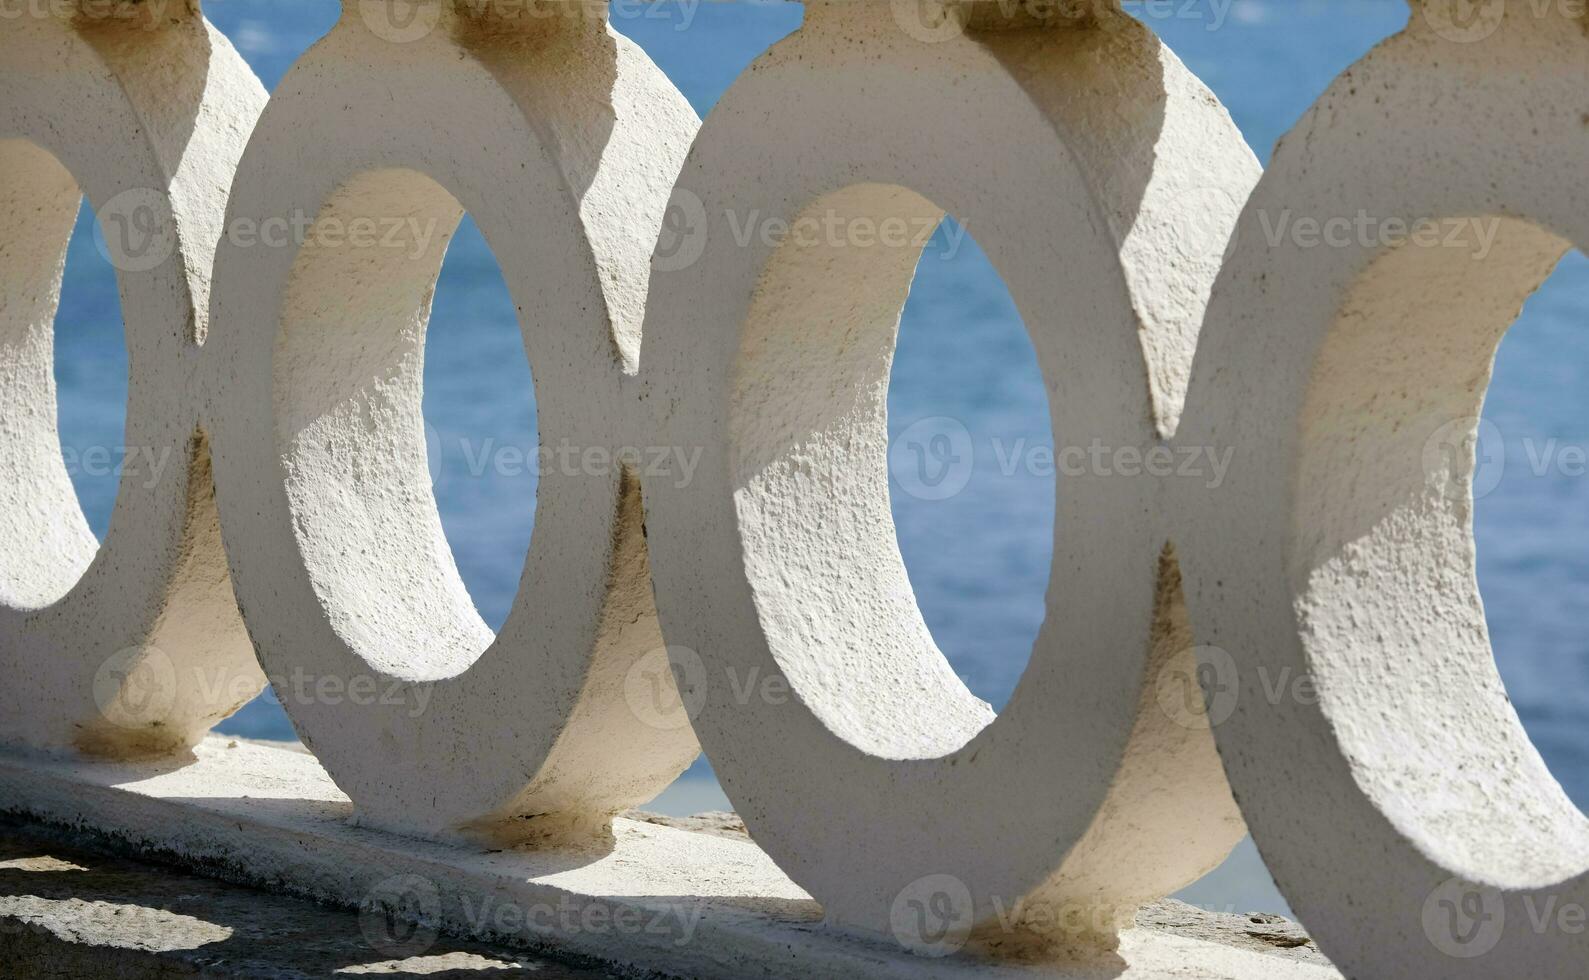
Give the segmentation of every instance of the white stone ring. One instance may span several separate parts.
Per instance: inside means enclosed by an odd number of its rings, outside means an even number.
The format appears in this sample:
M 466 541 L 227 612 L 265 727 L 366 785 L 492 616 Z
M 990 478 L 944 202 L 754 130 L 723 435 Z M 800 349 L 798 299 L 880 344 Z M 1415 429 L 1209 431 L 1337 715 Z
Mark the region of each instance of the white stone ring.
M 211 265 L 233 169 L 267 94 L 229 42 L 195 10 L 185 7 L 148 23 L 135 19 L 85 30 L 54 16 L 8 18 L 0 39 L 0 204 L 0 519 L 0 739 L 10 744 L 124 757 L 182 752 L 259 691 L 264 683 L 232 596 L 210 477 L 209 438 L 198 411 L 211 363 L 204 346 Z M 105 546 L 101 548 L 77 501 L 58 434 L 53 329 L 68 241 L 84 194 L 98 219 L 107 256 L 117 270 L 130 372 L 124 445 L 98 449 L 126 460 Z
M 851 228 L 933 227 L 947 209 L 985 246 L 1023 315 L 1045 376 L 1056 439 L 1150 449 L 1172 422 L 1219 251 L 1184 230 L 1215 223 L 1222 243 L 1259 169 L 1224 110 L 1149 31 L 1123 17 L 1107 31 L 976 32 L 929 44 L 900 29 L 888 4 L 811 4 L 805 28 L 760 59 L 723 98 L 704 127 L 674 195 L 683 222 L 701 220 L 692 264 L 659 250 L 641 367 L 659 443 L 705 449 L 692 485 L 645 485 L 660 611 L 695 727 L 729 796 L 759 842 L 840 926 L 893 936 L 923 952 L 946 952 L 984 929 L 991 944 L 1109 942 L 1141 901 L 1167 893 L 1217 864 L 1243 832 L 1204 721 L 1188 727 L 1157 707 L 1154 681 L 1174 661 L 1191 658 L 1156 480 L 1101 472 L 1062 482 L 1046 621 L 1014 698 L 998 717 L 957 679 L 923 622 L 897 544 L 890 510 L 886 397 L 898 318 L 921 253 L 921 242 L 849 238 Z M 930 899 L 959 936 L 913 935 L 913 909 Z M 785 242 L 742 231 L 755 218 L 791 229 Z M 1001 931 L 997 917 L 1021 903 L 1032 914 Z M 761 696 L 766 677 L 787 683 L 788 697 Z M 831 69 L 846 57 L 866 61 L 865 73 Z
M 1587 960 L 1580 915 L 1589 902 L 1589 821 L 1551 775 L 1521 725 L 1494 664 L 1475 572 L 1472 524 L 1475 435 L 1497 342 L 1570 245 L 1589 245 L 1589 81 L 1581 24 L 1515 7 L 1482 43 L 1453 42 L 1423 17 L 1346 72 L 1284 141 L 1243 215 L 1240 241 L 1214 291 L 1182 435 L 1188 443 L 1242 447 L 1223 487 L 1188 501 L 1187 597 L 1197 629 L 1235 661 L 1240 693 L 1217 735 L 1232 786 L 1273 877 L 1322 949 L 1349 977 L 1581 976 Z M 1268 697 L 1274 677 L 1310 677 L 1316 698 Z M 1330 238 L 1272 232 L 1308 218 L 1335 229 Z
M 446 246 L 465 209 L 474 215 L 510 286 L 532 365 L 542 444 L 611 448 L 624 445 L 649 257 L 671 185 L 699 120 L 639 48 L 612 32 L 599 11 L 580 27 L 559 16 L 539 31 L 495 31 L 462 9 L 448 8 L 429 34 L 395 46 L 350 4 L 339 26 L 282 81 L 244 157 L 228 215 L 258 224 L 280 218 L 305 229 L 299 242 L 226 243 L 218 254 L 214 343 L 230 369 L 227 392 L 212 405 L 227 548 L 261 661 L 299 732 L 371 826 L 435 836 L 470 831 L 519 841 L 604 828 L 611 814 L 655 797 L 700 753 L 689 726 L 661 733 L 631 712 L 623 684 L 635 662 L 662 645 L 651 603 L 638 482 L 623 465 L 541 473 L 535 531 L 517 599 L 499 636 L 482 622 L 459 576 L 435 507 L 421 407 L 422 360 L 431 299 Z

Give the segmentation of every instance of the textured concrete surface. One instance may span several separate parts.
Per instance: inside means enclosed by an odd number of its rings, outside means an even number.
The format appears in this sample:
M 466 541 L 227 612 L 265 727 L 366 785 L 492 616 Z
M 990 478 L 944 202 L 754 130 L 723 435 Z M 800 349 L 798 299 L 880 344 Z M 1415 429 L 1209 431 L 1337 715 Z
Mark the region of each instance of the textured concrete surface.
M 1018 688 L 998 716 L 957 678 L 924 622 L 895 538 L 890 492 L 951 493 L 954 487 L 909 486 L 916 461 L 891 458 L 886 399 L 898 322 L 921 252 L 868 229 L 934 227 L 947 212 L 974 232 L 1010 289 L 1045 375 L 1056 438 L 1149 452 L 1174 428 L 1210 284 L 1259 166 L 1223 107 L 1147 28 L 1111 5 L 1035 28 L 1019 11 L 1048 5 L 985 4 L 967 29 L 920 37 L 900 20 L 921 4 L 809 2 L 803 27 L 762 56 L 716 104 L 685 164 L 676 196 L 696 217 L 693 264 L 658 249 L 641 369 L 655 444 L 703 447 L 696 479 L 687 486 L 644 485 L 658 607 L 695 730 L 754 839 L 840 923 L 909 944 L 925 901 L 950 914 L 961 939 L 1025 956 L 1024 946 L 1109 948 L 1140 904 L 1173 892 L 1218 865 L 1245 833 L 1205 719 L 1163 711 L 1157 689 L 1164 677 L 1196 676 L 1194 641 L 1182 607 L 1162 483 L 1140 470 L 1064 477 L 1045 620 Z M 745 214 L 806 231 L 785 240 L 734 234 Z M 973 447 L 954 444 L 949 419 L 940 440 L 963 461 Z M 925 928 L 919 946 L 942 948 L 937 928 Z M 758 696 L 762 677 L 793 696 Z
M 1301 926 L 1283 917 L 1265 913 L 1231 914 L 1213 912 L 1179 901 L 1166 899 L 1149 904 L 1137 913 L 1135 923 L 1138 928 L 1202 940 L 1226 946 L 1274 955 L 1298 962 L 1329 966 L 1329 961 L 1322 955 Z M 729 812 L 706 812 L 686 817 L 670 817 L 638 811 L 632 811 L 624 815 L 629 818 L 690 831 L 734 838 L 749 838 L 743 823 L 736 814 Z
M 1062 955 L 1071 975 L 1318 976 L 1281 923 L 1250 922 L 1242 945 L 1140 926 L 1139 907 L 1214 866 L 1248 823 L 1292 908 L 1354 977 L 1575 976 L 1589 951 L 1589 827 L 1529 743 L 1496 670 L 1473 570 L 1473 439 L 1497 339 L 1567 247 L 1589 243 L 1589 33 L 1578 4 L 1414 0 L 1411 24 L 1343 75 L 1287 139 L 1237 222 L 1257 167 L 1217 100 L 1120 5 L 809 1 L 805 26 L 746 72 L 690 147 L 697 120 L 659 71 L 591 6 L 425 2 L 418 32 L 383 16 L 410 4 L 346 3 L 342 22 L 293 69 L 271 101 L 192 1 L 134 4 L 125 24 L 61 3 L 9 23 L 0 38 L 0 225 L 0 728 L 0 805 L 95 831 L 207 871 L 468 932 L 693 976 L 1017 976 Z M 1141 466 L 1066 477 L 1044 626 L 1018 691 L 998 718 L 956 678 L 921 619 L 891 527 L 885 391 L 898 316 L 920 251 L 880 228 L 933 226 L 947 211 L 976 230 L 1020 307 L 1048 384 L 1056 433 L 1143 456 L 1186 448 L 1235 457 L 1225 484 L 1169 484 Z M 596 451 L 607 462 L 544 475 L 522 596 L 499 636 L 484 627 L 454 568 L 431 495 L 420 398 L 425 321 L 445 242 L 465 209 L 476 215 L 521 309 L 544 440 Z M 56 441 L 50 329 L 78 194 L 94 206 L 120 277 L 131 365 L 127 442 L 171 460 L 165 482 L 125 482 L 103 548 L 82 522 Z M 696 757 L 698 734 L 759 848 L 717 817 L 709 834 L 613 815 L 653 795 Z M 319 760 L 200 738 L 262 681 L 249 639 Z M 694 480 L 638 482 L 622 446 L 691 452 Z M 220 234 L 230 220 L 311 220 L 310 240 L 279 248 Z M 396 221 L 407 247 L 359 246 L 342 232 Z M 786 245 L 732 227 L 750 214 L 800 232 Z M 1478 233 L 1426 239 L 1415 229 L 1456 216 Z M 1290 217 L 1326 228 L 1309 243 L 1270 232 Z M 1309 696 L 1273 695 L 1285 677 L 1308 681 Z
M 95 5 L 159 17 L 71 18 L 72 4 L 50 3 L 8 8 L 0 35 L 0 377 L 0 675 L 0 743 L 121 756 L 180 752 L 257 694 L 265 684 L 233 597 L 221 540 L 207 444 L 199 419 L 207 356 L 200 345 L 207 330 L 212 261 L 236 162 L 267 97 L 263 87 L 228 40 L 201 17 L 196 1 Z M 103 230 L 104 249 L 117 273 L 130 369 L 124 445 L 139 453 L 139 463 L 124 468 L 114 512 L 103 547 L 90 529 L 77 500 L 58 436 L 53 331 L 67 246 L 84 196 Z
M 529 976 L 547 980 L 599 980 L 620 975 L 598 967 L 567 964 L 508 947 L 461 941 L 439 933 L 423 952 L 392 950 L 366 916 L 117 855 L 88 836 L 48 825 L 0 820 L 0 976 L 39 978 L 124 977 L 235 977 L 247 980 L 289 980 L 336 975 L 417 976 L 450 979 Z M 1306 962 L 1324 962 L 1295 924 L 1270 916 L 1221 916 L 1171 901 L 1148 907 L 1138 920 L 1143 927 Z M 706 814 L 680 819 L 634 814 L 649 821 L 703 832 L 743 835 L 732 814 Z
M 600 847 L 520 850 L 402 838 L 349 824 L 351 806 L 309 754 L 213 738 L 199 745 L 187 766 L 64 761 L 0 755 L 0 797 L 6 809 L 66 827 L 122 851 L 346 908 L 361 908 L 398 952 L 410 950 L 411 933 L 400 924 L 416 917 L 435 930 L 613 965 L 623 971 L 738 980 L 748 974 L 773 978 L 1072 978 L 1192 976 L 1230 980 L 1326 980 L 1337 975 L 1308 948 L 1266 923 L 1207 916 L 1182 906 L 1167 904 L 1124 933 L 1117 952 L 1072 961 L 993 962 L 965 952 L 937 959 L 910 954 L 895 943 L 849 934 L 823 922 L 822 911 L 723 815 L 686 819 L 680 826 L 710 828 L 712 833 L 680 829 L 667 817 L 618 818 L 612 838 Z
M 279 83 L 239 165 L 227 216 L 308 215 L 305 248 L 260 248 L 226 240 L 216 252 L 210 352 L 227 366 L 225 387 L 210 401 L 217 492 L 231 574 L 260 659 L 298 731 L 358 807 L 363 823 L 413 835 L 489 837 L 503 844 L 551 837 L 600 840 L 612 815 L 654 797 L 700 754 L 688 723 L 660 730 L 634 709 L 628 683 L 652 656 L 658 698 L 676 700 L 652 601 L 639 483 L 619 447 L 645 445 L 633 431 L 633 370 L 653 247 L 679 166 L 699 123 L 691 107 L 640 48 L 607 25 L 604 4 L 525 4 L 429 3 L 433 29 L 396 41 L 377 11 L 411 4 L 346 3 L 339 23 Z M 492 247 L 519 312 L 542 445 L 575 447 L 576 464 L 544 467 L 536 491 L 536 529 L 513 610 L 495 636 L 480 617 L 458 573 L 434 503 L 421 400 L 426 323 L 446 246 L 466 210 Z M 398 230 L 366 247 L 321 232 L 360 225 Z
M 1478 583 L 1472 524 L 1477 435 L 1497 344 L 1570 246 L 1589 246 L 1589 184 L 1579 180 L 1589 141 L 1589 24 L 1580 6 L 1420 1 L 1406 31 L 1382 43 L 1340 77 L 1282 141 L 1247 207 L 1209 308 L 1180 436 L 1187 445 L 1240 447 L 1222 488 L 1187 487 L 1182 553 L 1191 617 L 1212 653 L 1204 668 L 1230 709 L 1216 733 L 1229 778 L 1277 885 L 1325 952 L 1350 976 L 1453 980 L 1583 976 L 1589 960 L 1589 819 L 1562 790 L 1524 730 L 1495 663 Z M 1303 219 L 1334 223 L 1328 239 L 1274 231 Z M 1274 697 L 1265 688 L 1286 677 L 1308 677 L 1307 693 Z
M 364 915 L 113 855 L 106 849 L 87 846 L 87 838 L 42 825 L 0 822 L 0 976 L 23 978 L 88 978 L 219 977 L 270 980 L 357 975 L 443 978 L 535 977 L 544 980 L 603 980 L 611 972 L 568 965 L 524 953 L 438 936 L 423 953 L 394 949 Z

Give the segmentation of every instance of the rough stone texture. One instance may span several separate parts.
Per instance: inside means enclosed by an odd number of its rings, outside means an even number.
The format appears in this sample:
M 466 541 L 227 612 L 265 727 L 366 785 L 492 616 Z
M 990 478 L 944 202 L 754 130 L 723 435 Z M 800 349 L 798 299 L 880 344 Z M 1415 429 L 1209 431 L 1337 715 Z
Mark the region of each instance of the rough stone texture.
M 657 825 L 718 836 L 743 839 L 748 838 L 748 833 L 742 820 L 735 813 L 719 811 L 705 812 L 687 817 L 671 817 L 636 810 L 625 814 L 629 818 Z
M 1255 943 L 1250 923 L 1217 929 L 1189 910 L 1151 914 L 1143 927 L 1125 931 L 1115 952 L 1061 961 L 997 962 L 966 952 L 938 959 L 912 955 L 895 943 L 845 932 L 823 921 L 822 910 L 721 814 L 694 822 L 717 828 L 715 834 L 679 830 L 658 818 L 618 819 L 603 846 L 514 849 L 403 838 L 348 824 L 353 808 L 309 754 L 211 738 L 187 765 L 77 762 L 0 755 L 0 807 L 69 828 L 114 847 L 214 875 L 347 907 L 382 908 L 467 937 L 616 965 L 621 970 L 707 978 L 935 978 L 945 980 L 1194 976 L 1212 980 L 1328 980 L 1338 974 L 1284 944 Z M 1200 924 L 1188 929 L 1162 929 L 1154 923 L 1189 918 Z
M 1472 442 L 1496 340 L 1566 248 L 1588 243 L 1589 35 L 1574 5 L 1418 0 L 1410 26 L 1344 74 L 1284 143 L 1230 238 L 1257 167 L 1217 101 L 1119 4 L 871 3 L 810 0 L 805 27 L 759 60 L 722 102 L 683 167 L 671 222 L 663 214 L 697 120 L 657 69 L 598 15 L 531 21 L 493 5 L 428 2 L 413 32 L 380 0 L 360 3 L 289 73 L 230 182 L 265 93 L 190 0 L 161 20 L 27 16 L 0 32 L 0 226 L 0 689 L 0 742 L 63 755 L 0 762 L 3 805 L 108 834 L 210 870 L 353 906 L 395 881 L 424 884 L 438 923 L 465 929 L 464 903 L 499 895 L 614 915 L 687 914 L 693 942 L 536 922 L 470 930 L 693 975 L 1027 975 L 1036 956 L 1068 956 L 1067 975 L 1323 976 L 1298 935 L 1265 919 L 1229 931 L 1169 905 L 1151 911 L 1192 931 L 1129 928 L 1139 905 L 1214 866 L 1248 822 L 1292 908 L 1353 976 L 1572 976 L 1589 955 L 1589 822 L 1550 776 L 1507 698 L 1489 646 L 1473 568 Z M 1069 477 L 1058 502 L 1055 583 L 1029 670 L 1000 717 L 956 679 L 921 619 L 890 527 L 886 393 L 891 344 L 919 249 L 741 240 L 721 219 L 856 220 L 932 227 L 947 210 L 976 229 L 1026 318 L 1060 431 L 1119 449 L 1237 453 L 1226 483 L 1169 487 L 1141 469 Z M 419 399 L 424 323 L 447 235 L 472 210 L 511 283 L 537 376 L 543 438 L 607 452 L 639 443 L 697 453 L 698 479 L 641 486 L 625 463 L 544 475 L 524 593 L 500 636 L 480 622 L 452 563 L 430 493 Z M 125 483 L 103 548 L 81 520 L 56 442 L 50 335 L 65 240 L 83 191 L 106 227 L 152 236 L 130 251 L 112 230 L 131 357 L 128 444 L 173 454 L 169 482 Z M 233 600 L 235 584 L 262 660 L 326 770 L 301 756 L 198 741 L 261 682 Z M 697 732 L 761 850 L 716 816 L 690 834 L 652 818 L 607 820 L 662 787 L 696 755 Z M 403 218 L 412 250 L 223 245 L 209 262 L 223 220 L 301 214 L 321 229 Z M 1383 215 L 1379 241 L 1266 240 L 1275 221 L 1353 222 Z M 1204 677 L 1223 717 L 1161 710 L 1164 680 Z M 1477 237 L 1425 248 L 1406 225 L 1469 216 Z M 1272 698 L 1270 683 L 1307 679 L 1318 697 Z M 94 910 L 60 926 L 85 936 L 104 924 Z M 897 948 L 956 953 L 925 966 Z
M 213 255 L 236 162 L 266 100 L 265 90 L 226 38 L 199 15 L 196 3 L 152 3 L 168 16 L 151 23 L 140 17 L 64 19 L 42 14 L 73 10 L 65 3 L 9 7 L 0 31 L 0 440 L 0 743 L 123 757 L 181 752 L 258 693 L 265 684 L 237 608 L 226 568 L 200 408 L 208 359 L 203 348 Z M 85 195 L 117 272 L 130 368 L 124 445 L 132 448 L 103 547 L 88 526 L 74 491 L 58 435 L 52 335 L 66 248 Z M 136 4 L 95 4 L 132 13 Z
M 686 486 L 651 480 L 644 485 L 658 608 L 694 728 L 754 839 L 843 926 L 934 951 L 967 940 L 1022 957 L 1038 946 L 1110 948 L 1134 910 L 1215 868 L 1245 832 L 1205 718 L 1163 710 L 1159 685 L 1198 670 L 1168 543 L 1175 528 L 1162 483 L 1141 470 L 1067 475 L 1058 505 L 1047 615 L 1018 688 L 998 716 L 953 673 L 922 618 L 895 538 L 889 487 L 932 497 L 954 493 L 954 483 L 910 485 L 910 445 L 942 441 L 961 462 L 976 452 L 951 419 L 919 438 L 889 439 L 886 398 L 897 328 L 921 250 L 857 231 L 888 226 L 931 229 L 948 213 L 976 234 L 1019 307 L 1045 378 L 1057 439 L 1149 451 L 1174 428 L 1209 290 L 1229 233 L 1260 168 L 1223 107 L 1148 28 L 1104 3 L 1096 16 L 994 27 L 987 20 L 1019 6 L 986 4 L 981 20 L 918 32 L 908 3 L 809 2 L 803 28 L 765 53 L 716 104 L 684 166 L 676 196 L 693 216 L 690 259 L 658 249 L 641 366 L 654 445 L 702 447 L 696 478 Z M 788 238 L 735 235 L 735 215 L 817 231 Z M 954 921 L 945 935 L 920 916 L 929 903 Z M 763 678 L 795 696 L 756 696 Z M 999 911 L 1020 908 L 1015 929 Z
M 119 856 L 82 834 L 13 819 L 0 821 L 0 975 L 37 978 L 122 977 L 230 977 L 280 980 L 337 975 L 424 976 L 438 978 L 535 976 L 541 980 L 599 980 L 623 975 L 598 967 L 563 963 L 504 946 L 491 946 L 440 935 L 421 953 L 391 955 L 369 942 L 358 914 Z M 1328 965 L 1297 925 L 1276 916 L 1221 915 L 1169 900 L 1145 908 L 1137 918 L 1140 927 L 1300 961 Z M 744 836 L 733 813 L 709 813 L 683 818 L 636 813 L 636 818 L 704 833 Z
M 1301 926 L 1283 917 L 1266 913 L 1228 914 L 1212 912 L 1178 901 L 1168 899 L 1150 904 L 1138 912 L 1135 922 L 1139 928 L 1167 932 L 1298 961 L 1326 966 L 1330 964 Z
M 1265 913 L 1225 914 L 1208 911 L 1173 899 L 1166 899 L 1147 905 L 1136 914 L 1135 923 L 1139 928 L 1197 938 L 1224 945 L 1279 956 L 1283 958 L 1326 966 L 1330 964 L 1300 925 L 1284 917 Z M 672 817 L 632 810 L 624 816 L 654 824 L 727 837 L 748 838 L 743 821 L 733 812 L 711 811 L 684 817 Z
M 1323 950 L 1350 976 L 1453 980 L 1583 976 L 1589 960 L 1589 820 L 1554 778 L 1524 729 L 1495 662 L 1477 577 L 1473 529 L 1476 447 L 1496 346 L 1569 247 L 1589 247 L 1589 184 L 1580 178 L 1589 141 L 1589 37 L 1581 4 L 1419 2 L 1405 31 L 1379 45 L 1338 79 L 1282 141 L 1247 207 L 1209 307 L 1179 442 L 1235 449 L 1234 462 L 1218 491 L 1188 483 L 1182 500 L 1185 595 L 1209 657 L 1204 665 L 1230 709 L 1216 733 L 1228 776 L 1275 882 Z M 1269 696 L 1269 687 L 1282 678 L 1308 678 L 1308 695 Z M 1334 224 L 1325 240 L 1300 231 L 1302 221 Z
M 567 965 L 513 951 L 442 937 L 421 954 L 397 957 L 372 945 L 363 933 L 359 914 L 115 856 L 57 828 L 0 821 L 0 976 L 41 978 L 229 977 L 285 980 L 341 974 L 445 978 L 534 976 L 540 980 L 599 980 L 613 973 Z
M 687 720 L 661 731 L 634 709 L 630 682 L 645 670 L 658 698 L 677 702 L 652 601 L 639 482 L 619 447 L 646 445 L 632 430 L 632 381 L 651 255 L 678 168 L 699 123 L 689 104 L 639 47 L 606 24 L 603 5 L 535 5 L 553 16 L 493 17 L 483 4 L 345 3 L 339 23 L 278 84 L 241 161 L 226 216 L 312 215 L 304 248 L 260 248 L 225 240 L 216 252 L 210 351 L 228 370 L 210 405 L 217 493 L 230 570 L 260 658 L 296 728 L 358 808 L 361 824 L 419 836 L 488 838 L 502 845 L 550 838 L 599 840 L 612 814 L 653 798 L 700 754 Z M 576 447 L 576 463 L 542 468 L 535 533 L 512 612 L 496 634 L 481 619 L 459 575 L 436 510 L 422 408 L 423 355 L 431 300 L 449 240 L 467 210 L 494 251 L 518 312 L 544 447 Z M 339 233 L 363 223 L 382 230 L 375 246 L 357 247 Z M 384 18 L 392 10 L 422 15 L 411 34 Z

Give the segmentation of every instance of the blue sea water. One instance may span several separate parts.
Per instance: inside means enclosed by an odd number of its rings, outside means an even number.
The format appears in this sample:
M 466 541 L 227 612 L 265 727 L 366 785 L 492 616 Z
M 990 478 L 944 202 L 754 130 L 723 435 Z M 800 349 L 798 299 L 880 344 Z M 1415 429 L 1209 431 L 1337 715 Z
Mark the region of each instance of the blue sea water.
M 1040 623 L 1052 532 L 1054 480 L 999 464 L 1015 448 L 1052 445 L 1044 391 L 1019 316 L 987 258 L 970 238 L 956 250 L 942 233 L 925 255 L 904 316 L 888 406 L 893 433 L 929 416 L 958 418 L 970 433 L 977 463 L 964 493 L 933 502 L 893 492 L 900 543 L 920 605 L 938 643 L 972 691 L 998 707 L 1008 700 Z M 1589 807 L 1589 646 L 1582 626 L 1589 590 L 1589 478 L 1573 465 L 1539 464 L 1547 451 L 1559 462 L 1589 445 L 1589 344 L 1574 334 L 1589 311 L 1589 263 L 1574 252 L 1503 342 L 1486 411 L 1503 443 L 1504 470 L 1494 490 L 1478 502 L 1476 521 L 1481 586 L 1500 667 L 1519 711 L 1550 766 L 1580 805 Z M 501 274 L 479 234 L 467 221 L 450 250 L 438 288 L 427 355 L 425 411 L 442 461 L 437 500 L 461 573 L 487 622 L 501 623 L 510 605 L 533 527 L 535 473 L 517 466 L 478 466 L 506 446 L 533 458 L 537 443 L 531 377 Z M 1173 3 L 1128 3 L 1223 100 L 1260 159 L 1340 71 L 1406 21 L 1405 0 L 1177 0 Z M 86 449 L 120 446 L 127 371 L 114 278 L 92 242 L 91 218 L 85 215 L 72 245 L 57 332 L 63 447 L 80 458 L 74 476 L 90 524 L 103 534 L 117 486 L 114 475 L 83 464 Z M 796 3 L 664 1 L 614 18 L 615 26 L 641 44 L 703 115 L 759 52 L 798 26 L 803 12 Z M 208 13 L 270 87 L 339 14 L 335 0 L 207 0 Z M 267 695 L 221 726 L 222 731 L 261 737 L 294 737 L 280 706 Z M 1255 884 L 1228 882 L 1196 893 L 1211 903 L 1278 908 L 1279 899 Z M 691 802 L 715 800 L 704 763 L 693 774 Z

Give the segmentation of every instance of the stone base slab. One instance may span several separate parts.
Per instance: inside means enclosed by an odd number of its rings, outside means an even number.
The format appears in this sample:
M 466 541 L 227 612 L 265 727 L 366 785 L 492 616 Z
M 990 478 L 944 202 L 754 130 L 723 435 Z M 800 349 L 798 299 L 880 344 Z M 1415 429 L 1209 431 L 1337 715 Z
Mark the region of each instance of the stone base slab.
M 390 955 L 370 945 L 361 916 L 301 899 L 274 894 L 108 853 L 78 833 L 35 823 L 0 820 L 0 977 L 45 980 L 204 978 L 218 980 L 286 980 L 367 975 L 490 980 L 618 980 L 617 973 L 562 963 L 512 950 L 440 936 L 430 948 L 414 955 Z
M 187 764 L 90 763 L 0 754 L 0 810 L 70 830 L 77 835 L 204 874 L 347 908 L 361 908 L 358 923 L 373 952 L 394 962 L 434 954 L 441 934 L 529 949 L 640 975 L 716 978 L 1085 978 L 1199 977 L 1214 980 L 1325 980 L 1338 977 L 1297 930 L 1269 919 L 1217 916 L 1169 902 L 1143 911 L 1141 927 L 1126 934 L 1119 956 L 1089 963 L 1016 965 L 990 962 L 967 955 L 927 960 L 886 943 L 843 935 L 824 927 L 819 908 L 749 840 L 620 818 L 609 846 L 580 850 L 502 851 L 408 839 L 351 825 L 352 808 L 310 754 L 211 737 Z

